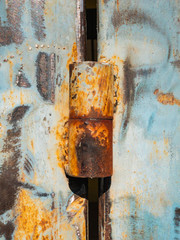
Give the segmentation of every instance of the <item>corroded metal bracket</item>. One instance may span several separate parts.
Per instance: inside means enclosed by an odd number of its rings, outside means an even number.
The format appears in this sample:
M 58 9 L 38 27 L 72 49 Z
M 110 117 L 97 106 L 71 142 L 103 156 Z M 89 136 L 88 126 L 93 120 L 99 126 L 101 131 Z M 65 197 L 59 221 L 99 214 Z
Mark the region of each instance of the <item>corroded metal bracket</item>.
M 69 107 L 70 105 L 69 114 L 69 160 L 66 169 L 67 174 L 74 177 L 97 178 L 107 177 L 112 175 L 112 144 L 113 100 L 113 84 L 114 80 L 113 69 L 111 65 L 94 62 L 80 62 L 70 65 L 70 83 L 69 90 L 70 88 Z

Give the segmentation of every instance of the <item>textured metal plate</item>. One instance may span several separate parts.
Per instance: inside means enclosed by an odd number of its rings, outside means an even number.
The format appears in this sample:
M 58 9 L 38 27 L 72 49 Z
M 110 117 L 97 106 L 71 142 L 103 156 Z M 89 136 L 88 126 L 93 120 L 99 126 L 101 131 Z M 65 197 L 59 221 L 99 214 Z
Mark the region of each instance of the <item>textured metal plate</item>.
M 116 73 L 115 92 L 114 104 L 116 108 L 114 118 L 114 143 L 113 150 L 114 174 L 112 178 L 110 190 L 106 194 L 102 195 L 100 208 L 102 207 L 100 223 L 101 231 L 101 239 L 126 240 L 134 239 L 159 240 L 171 240 L 180 238 L 179 220 L 180 198 L 179 186 L 180 158 L 180 150 L 179 146 L 180 140 L 180 113 L 179 108 L 180 104 L 179 39 L 179 1 L 173 0 L 133 0 L 129 1 L 117 0 L 99 0 L 99 27 L 98 42 L 99 61 L 114 64 L 114 69 Z M 105 188 L 107 183 L 100 190 Z

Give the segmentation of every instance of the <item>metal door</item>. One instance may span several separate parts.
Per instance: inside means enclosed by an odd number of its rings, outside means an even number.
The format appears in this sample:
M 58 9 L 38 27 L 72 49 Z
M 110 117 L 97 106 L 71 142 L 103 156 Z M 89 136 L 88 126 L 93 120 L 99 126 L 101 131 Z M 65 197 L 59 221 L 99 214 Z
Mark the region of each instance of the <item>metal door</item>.
M 82 1 L 50 0 L 1 0 L 0 6 L 0 115 L 1 152 L 0 169 L 0 239 L 22 239 L 86 239 L 86 212 L 87 202 L 85 197 L 81 198 L 80 196 L 86 195 L 86 188 L 84 182 L 75 185 L 65 176 L 64 165 L 67 160 L 68 110 L 69 64 L 83 59 L 83 49 L 81 43 L 83 36 L 81 25 L 83 6 Z
M 85 8 L 83 0 L 70 1 L 66 0 L 0 0 L 0 7 L 0 150 L 0 239 L 26 240 L 89 239 L 88 232 L 88 222 L 87 179 L 68 177 L 65 172 L 65 167 L 68 163 L 69 67 L 70 63 L 85 61 L 85 25 L 84 16 Z M 180 239 L 179 219 L 180 215 L 179 157 L 180 127 L 179 123 L 180 115 L 179 109 L 180 103 L 179 46 L 179 0 L 98 0 L 98 62 L 112 64 L 114 73 L 114 88 L 113 151 L 113 177 L 99 178 L 99 239 L 106 240 L 110 239 L 115 240 L 169 240 Z
M 180 103 L 179 42 L 179 1 L 155 0 L 99 0 L 99 26 L 98 51 L 99 61 L 113 63 L 116 79 L 114 89 L 114 171 L 109 191 L 102 196 L 100 204 L 102 216 L 100 220 L 101 232 L 101 239 L 126 240 L 142 239 L 167 240 L 180 239 L 179 221 L 180 217 L 180 193 L 179 189 L 180 157 L 179 145 L 180 141 L 180 113 L 179 109 Z M 107 185 L 107 180 L 103 185 Z

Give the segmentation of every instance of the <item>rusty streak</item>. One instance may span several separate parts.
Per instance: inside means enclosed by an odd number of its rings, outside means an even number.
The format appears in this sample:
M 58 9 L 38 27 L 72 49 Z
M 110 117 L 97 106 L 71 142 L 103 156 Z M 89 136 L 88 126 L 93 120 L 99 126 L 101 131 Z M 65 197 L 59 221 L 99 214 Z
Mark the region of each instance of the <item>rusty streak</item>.
M 32 26 L 34 27 L 35 31 L 35 36 L 38 41 L 45 39 L 46 35 L 44 32 L 45 28 L 44 21 L 44 16 L 45 0 L 31 0 L 31 16 Z
M 37 67 L 37 72 L 36 77 L 37 75 L 37 88 L 40 94 L 46 102 L 48 99 L 49 101 L 54 102 L 55 96 L 55 87 L 54 83 L 55 79 L 55 55 L 53 52 L 50 56 L 46 53 L 42 52 L 41 51 L 38 55 L 36 63 Z

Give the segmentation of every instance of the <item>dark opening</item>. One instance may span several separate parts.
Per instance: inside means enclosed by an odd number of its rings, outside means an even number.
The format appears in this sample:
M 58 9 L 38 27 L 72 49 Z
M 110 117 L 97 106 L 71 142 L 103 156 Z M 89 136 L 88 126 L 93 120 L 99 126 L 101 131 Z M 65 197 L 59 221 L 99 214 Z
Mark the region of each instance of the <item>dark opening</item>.
M 86 12 L 87 30 L 87 47 L 86 56 L 86 60 L 91 61 L 96 61 L 97 59 L 97 0 L 86 0 Z
M 99 238 L 99 231 L 98 233 L 99 226 L 98 221 L 99 223 L 99 210 L 98 212 L 99 206 L 99 200 L 98 196 L 99 194 L 98 188 L 99 190 L 99 179 L 95 178 L 97 179 L 88 179 L 88 210 L 89 234 L 89 240 L 98 240 Z M 86 59 L 88 61 L 97 61 L 97 0 L 86 0 L 86 11 L 87 31 L 87 40 Z

